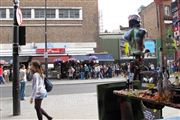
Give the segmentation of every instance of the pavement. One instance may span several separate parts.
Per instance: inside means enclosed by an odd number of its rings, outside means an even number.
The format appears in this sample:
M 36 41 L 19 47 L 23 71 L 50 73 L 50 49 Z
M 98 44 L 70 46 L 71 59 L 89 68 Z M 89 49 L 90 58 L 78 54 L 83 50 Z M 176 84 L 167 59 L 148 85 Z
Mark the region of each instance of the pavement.
M 97 97 L 97 93 L 80 93 L 76 94 L 55 95 L 50 95 L 46 98 L 43 101 L 42 108 L 47 111 L 50 115 L 54 117 L 54 119 L 52 120 L 98 120 L 98 116 Z M 12 98 L 0 98 L 0 120 L 37 120 L 36 115 L 34 108 L 34 105 L 29 103 L 29 96 L 25 101 L 21 101 L 21 115 L 17 116 L 12 116 L 13 110 L 13 104 Z M 100 83 L 98 84 L 105 83 L 117 82 L 124 79 L 120 78 L 111 78 L 113 79 L 93 80 L 57 80 L 53 81 L 53 84 L 73 84 Z M 167 107 L 166 106 L 163 110 L 163 114 L 164 118 L 166 118 L 180 116 L 180 111 L 176 109 Z M 1 86 L 2 87 L 9 86 L 13 85 L 11 83 Z
M 98 115 L 97 98 L 97 94 L 95 93 L 80 93 L 76 94 L 56 95 L 50 95 L 46 98 L 43 101 L 42 107 L 51 115 L 54 117 L 54 120 L 98 120 Z M 34 105 L 30 104 L 29 101 L 29 96 L 25 101 L 21 101 L 21 115 L 17 116 L 12 116 L 13 110 L 13 102 L 12 98 L 7 97 L 9 98 L 0 98 L 0 120 L 33 120 L 37 119 L 36 114 L 34 109 Z M 108 83 L 119 82 L 125 80 L 124 78 L 118 77 L 114 77 L 116 78 L 104 79 L 100 79 L 80 80 L 52 80 L 53 85 L 65 85 L 84 84 L 92 84 L 96 83 L 99 84 Z M 0 88 L 12 86 L 11 82 L 4 85 L 1 85 Z M 27 85 L 31 85 L 31 82 L 28 82 Z
M 88 93 L 86 94 L 81 94 L 65 95 L 61 95 L 55 96 L 57 95 L 49 96 L 43 100 L 42 108 L 47 111 L 47 113 L 54 117 L 54 120 L 98 120 L 97 98 L 97 97 L 95 93 Z M 33 108 L 34 105 L 29 103 L 29 98 L 26 99 L 28 100 L 22 101 L 21 102 L 21 115 L 19 116 L 12 116 L 13 111 L 12 110 L 12 99 L 5 99 L 1 100 L 1 103 L 0 120 L 33 120 L 37 119 L 34 107 Z

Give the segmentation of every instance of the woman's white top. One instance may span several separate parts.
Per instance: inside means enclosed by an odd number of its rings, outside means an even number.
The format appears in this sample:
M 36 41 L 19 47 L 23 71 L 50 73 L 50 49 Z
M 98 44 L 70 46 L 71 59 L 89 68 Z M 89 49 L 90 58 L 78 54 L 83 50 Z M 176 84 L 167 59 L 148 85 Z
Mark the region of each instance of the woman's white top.
M 27 69 L 20 69 L 19 78 L 20 78 L 20 82 L 26 82 L 27 81 L 26 70 Z
M 42 99 L 47 95 L 47 91 L 46 91 L 44 83 L 44 79 L 41 77 L 39 73 L 34 73 L 32 81 L 32 89 L 31 98 L 36 99 Z

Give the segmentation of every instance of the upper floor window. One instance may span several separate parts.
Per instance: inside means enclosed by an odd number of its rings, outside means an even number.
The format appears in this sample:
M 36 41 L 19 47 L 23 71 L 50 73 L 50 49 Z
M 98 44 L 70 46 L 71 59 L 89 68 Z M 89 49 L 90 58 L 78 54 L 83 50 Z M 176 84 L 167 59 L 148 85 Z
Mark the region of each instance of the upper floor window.
M 47 9 L 46 16 L 47 14 L 47 18 L 55 18 L 56 16 L 56 10 L 54 9 Z
M 21 9 L 23 17 L 24 18 L 31 18 L 31 9 L 28 9 L 24 8 L 22 9 Z M 10 14 L 10 18 L 13 18 L 13 13 L 14 15 L 13 11 L 14 12 L 12 8 L 9 9 Z
M 59 18 L 69 18 L 69 10 L 67 9 L 60 9 L 59 12 Z
M 22 12 L 23 18 L 31 18 L 31 9 L 22 9 Z
M 164 8 L 164 12 L 165 16 L 171 16 L 171 9 L 169 5 L 165 5 Z
M 58 19 L 63 20 L 81 20 L 82 16 L 81 8 L 73 8 L 75 7 L 71 8 L 47 8 L 47 10 L 46 12 L 44 8 L 31 8 L 27 7 L 29 8 L 24 7 L 26 8 L 21 8 L 22 14 L 24 19 L 27 20 L 25 19 L 32 20 L 41 20 L 45 18 L 45 13 L 47 18 L 51 18 L 48 20 L 60 20 Z M 7 19 L 13 19 L 14 16 L 14 12 L 13 8 L 9 7 L 10 8 L 0 8 L 0 18 Z
M 35 18 L 44 18 L 45 16 L 45 10 L 43 9 L 35 9 Z
M 71 9 L 70 12 L 70 18 L 80 18 L 80 10 L 78 9 Z
M 9 8 L 10 14 L 10 18 L 13 18 L 14 15 L 12 7 L 10 10 Z
M 0 18 L 6 18 L 6 9 L 5 8 L 1 8 L 0 11 Z
M 80 18 L 80 10 L 78 9 L 59 9 L 59 18 Z

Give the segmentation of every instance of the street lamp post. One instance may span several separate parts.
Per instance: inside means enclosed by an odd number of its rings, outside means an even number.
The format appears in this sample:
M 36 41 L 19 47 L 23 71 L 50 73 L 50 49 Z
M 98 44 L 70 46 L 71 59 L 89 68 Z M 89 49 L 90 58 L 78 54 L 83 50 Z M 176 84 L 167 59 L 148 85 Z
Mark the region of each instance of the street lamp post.
M 47 48 L 48 50 L 47 45 L 47 0 L 45 0 L 45 51 L 44 55 L 45 59 L 45 74 L 47 78 L 48 76 L 48 52 Z
M 13 93 L 12 91 L 13 95 L 13 115 L 20 115 L 20 106 L 19 91 L 19 79 L 18 81 L 19 77 L 19 55 L 18 51 L 19 47 L 19 26 L 17 22 L 17 19 L 16 12 L 19 5 L 19 0 L 13 0 L 14 8 L 14 15 L 13 22 L 14 20 L 13 27 Z

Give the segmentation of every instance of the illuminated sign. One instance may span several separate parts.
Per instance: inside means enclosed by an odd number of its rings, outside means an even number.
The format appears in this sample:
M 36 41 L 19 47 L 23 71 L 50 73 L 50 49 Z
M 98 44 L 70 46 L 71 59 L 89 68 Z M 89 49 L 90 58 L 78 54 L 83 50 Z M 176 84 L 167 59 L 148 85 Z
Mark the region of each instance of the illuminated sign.
M 64 54 L 65 52 L 65 48 L 48 48 L 47 50 L 48 54 Z M 45 49 L 43 48 L 38 48 L 40 49 L 36 49 L 36 54 L 44 54 L 45 53 Z

